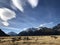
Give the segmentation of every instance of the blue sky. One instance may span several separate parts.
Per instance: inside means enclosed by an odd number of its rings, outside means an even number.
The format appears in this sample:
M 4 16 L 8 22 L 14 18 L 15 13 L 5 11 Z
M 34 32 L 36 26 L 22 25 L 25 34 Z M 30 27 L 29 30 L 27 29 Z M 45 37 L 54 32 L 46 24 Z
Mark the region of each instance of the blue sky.
M 11 31 L 16 32 L 16 33 L 19 33 L 20 31 L 23 31 L 24 29 L 26 29 L 26 28 L 31 28 L 31 27 L 39 27 L 40 26 L 52 27 L 57 24 L 60 23 L 60 0 L 39 0 L 38 4 L 34 7 L 34 5 L 32 7 L 30 3 L 25 2 L 24 0 L 21 2 L 22 3 L 22 9 L 24 9 L 24 11 L 21 10 L 22 10 L 16 7 L 11 0 L 0 0 L 1 4 L 0 4 L 0 8 L 3 8 L 4 7 L 4 8 L 7 8 L 15 12 L 16 15 L 16 18 L 13 18 L 13 19 L 7 21 L 9 22 L 9 25 L 8 26 L 6 26 L 1 23 L 0 23 L 0 27 L 3 31 L 7 33 Z M 2 12 L 0 11 L 0 12 Z M 14 0 L 13 0 L 14 1 Z M 34 0 L 35 1 L 35 0 Z M 37 2 L 36 2 L 37 3 Z M 34 3 L 35 4 L 35 3 Z M 1 19 L 0 19 L 1 20 Z M 0 22 L 1 22 L 1 21 Z

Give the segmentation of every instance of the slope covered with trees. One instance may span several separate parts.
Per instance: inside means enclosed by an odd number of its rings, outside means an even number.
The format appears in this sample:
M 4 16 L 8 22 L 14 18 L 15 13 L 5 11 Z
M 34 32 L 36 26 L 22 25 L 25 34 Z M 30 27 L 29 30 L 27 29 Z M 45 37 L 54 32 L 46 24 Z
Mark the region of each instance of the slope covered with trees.
M 10 36 L 8 35 L 0 29 L 0 36 Z

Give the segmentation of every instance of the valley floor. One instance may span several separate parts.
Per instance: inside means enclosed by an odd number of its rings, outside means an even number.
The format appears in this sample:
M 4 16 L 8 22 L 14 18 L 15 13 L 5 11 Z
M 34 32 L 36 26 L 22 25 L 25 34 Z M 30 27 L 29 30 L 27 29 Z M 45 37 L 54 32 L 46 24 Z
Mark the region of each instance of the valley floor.
M 60 45 L 60 36 L 12 36 L 10 37 L 0 37 L 0 45 Z

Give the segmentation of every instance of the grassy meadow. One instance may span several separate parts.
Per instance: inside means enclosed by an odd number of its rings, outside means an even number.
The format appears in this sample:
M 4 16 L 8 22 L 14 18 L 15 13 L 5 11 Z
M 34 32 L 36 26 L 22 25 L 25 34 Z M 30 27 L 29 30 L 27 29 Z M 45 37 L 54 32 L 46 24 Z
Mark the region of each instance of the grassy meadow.
M 0 45 L 60 45 L 60 36 L 11 36 L 9 37 L 0 37 Z

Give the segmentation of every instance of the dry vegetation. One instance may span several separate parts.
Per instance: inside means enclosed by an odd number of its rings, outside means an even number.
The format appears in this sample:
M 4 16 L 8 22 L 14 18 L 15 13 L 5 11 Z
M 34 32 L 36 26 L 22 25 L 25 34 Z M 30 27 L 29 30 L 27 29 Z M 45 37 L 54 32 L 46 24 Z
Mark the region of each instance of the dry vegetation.
M 15 36 L 13 37 L 0 37 L 0 45 L 60 45 L 60 36 Z

